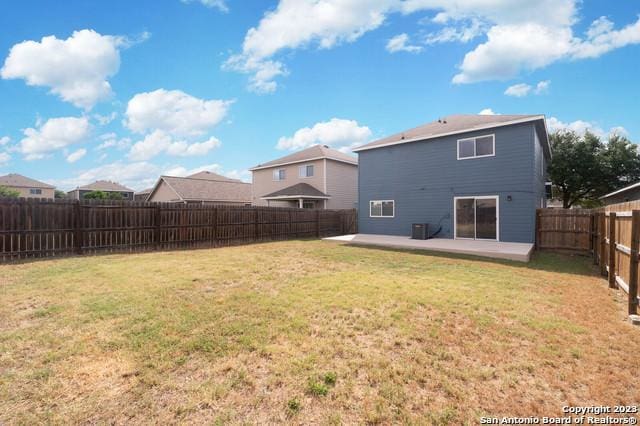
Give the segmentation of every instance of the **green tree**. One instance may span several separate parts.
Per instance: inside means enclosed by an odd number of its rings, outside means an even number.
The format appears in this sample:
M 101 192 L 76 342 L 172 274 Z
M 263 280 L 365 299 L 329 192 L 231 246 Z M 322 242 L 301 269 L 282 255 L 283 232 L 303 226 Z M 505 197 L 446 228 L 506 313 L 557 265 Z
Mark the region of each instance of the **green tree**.
M 602 153 L 602 165 L 605 176 L 606 192 L 611 192 L 636 182 L 640 181 L 640 155 L 638 150 L 638 146 L 625 137 L 617 134 L 612 134 L 609 138 Z
M 19 191 L 3 186 L 0 185 L 0 197 L 11 198 L 18 198 L 20 195 Z
M 598 136 L 588 132 L 581 136 L 571 131 L 559 131 L 550 136 L 553 156 L 547 171 L 550 179 L 559 192 L 564 208 L 569 208 L 577 204 L 587 207 L 594 207 L 600 204 L 599 197 L 613 191 L 640 180 L 640 154 L 636 145 L 623 136 L 615 134 L 609 136 L 607 143 L 603 143 Z
M 123 198 L 122 194 L 118 192 L 108 192 L 98 190 L 92 191 L 84 194 L 83 198 L 88 199 L 93 199 L 114 200 L 122 200 Z
M 60 190 L 55 190 L 54 193 L 54 198 L 59 199 L 64 198 L 66 197 L 66 193 L 64 191 Z
M 601 159 L 601 153 L 604 148 L 602 143 L 598 137 L 588 132 L 583 137 L 571 131 L 559 131 L 550 136 L 552 151 L 552 160 L 548 168 L 548 174 L 553 184 L 559 189 L 563 204 L 563 208 L 569 208 L 584 199 L 595 199 L 602 190 L 603 171 Z

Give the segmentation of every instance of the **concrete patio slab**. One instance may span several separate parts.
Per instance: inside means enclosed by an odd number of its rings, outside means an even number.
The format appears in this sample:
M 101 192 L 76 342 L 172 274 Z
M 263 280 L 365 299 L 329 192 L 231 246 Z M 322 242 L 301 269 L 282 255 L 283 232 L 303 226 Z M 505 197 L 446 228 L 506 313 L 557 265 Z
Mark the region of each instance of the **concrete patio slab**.
M 524 262 L 529 262 L 533 249 L 533 244 L 521 243 L 468 240 L 460 240 L 437 238 L 426 240 L 416 240 L 403 236 L 380 235 L 374 234 L 353 234 L 326 238 L 322 240 L 341 242 L 351 244 L 379 246 L 393 248 L 427 250 L 502 259 Z

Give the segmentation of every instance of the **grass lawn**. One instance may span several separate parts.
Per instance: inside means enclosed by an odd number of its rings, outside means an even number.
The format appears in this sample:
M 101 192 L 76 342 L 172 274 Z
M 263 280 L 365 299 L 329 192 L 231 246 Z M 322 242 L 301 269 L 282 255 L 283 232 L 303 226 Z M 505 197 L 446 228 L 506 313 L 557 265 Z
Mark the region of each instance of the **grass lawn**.
M 249 423 L 363 423 L 476 424 L 480 415 L 561 415 L 562 405 L 612 405 L 638 403 L 640 392 L 637 372 L 640 355 L 640 329 L 626 322 L 624 297 L 608 288 L 586 258 L 547 254 L 537 255 L 529 265 L 411 252 L 380 250 L 319 241 L 294 241 L 205 250 L 72 258 L 0 266 L 0 423 Z

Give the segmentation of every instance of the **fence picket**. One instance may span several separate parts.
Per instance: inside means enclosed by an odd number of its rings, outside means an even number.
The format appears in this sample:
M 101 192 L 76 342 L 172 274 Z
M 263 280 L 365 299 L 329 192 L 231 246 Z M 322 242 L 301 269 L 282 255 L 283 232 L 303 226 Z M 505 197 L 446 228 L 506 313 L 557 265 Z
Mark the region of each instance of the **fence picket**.
M 211 205 L 186 205 L 182 204 L 121 202 L 93 200 L 56 200 L 0 199 L 0 262 L 25 258 L 58 256 L 72 254 L 90 254 L 110 252 L 134 252 L 154 250 L 225 246 L 263 241 L 338 235 L 339 230 L 355 234 L 357 223 L 355 210 L 329 210 L 316 212 L 300 209 Z

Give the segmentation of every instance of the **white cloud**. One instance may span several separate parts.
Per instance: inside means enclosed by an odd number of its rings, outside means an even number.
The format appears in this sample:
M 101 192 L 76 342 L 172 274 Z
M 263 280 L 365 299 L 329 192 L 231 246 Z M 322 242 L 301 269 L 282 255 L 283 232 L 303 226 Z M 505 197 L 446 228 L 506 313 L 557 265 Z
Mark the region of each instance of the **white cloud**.
M 192 175 L 204 171 L 208 171 L 225 176 L 232 179 L 238 179 L 246 182 L 251 180 L 251 172 L 245 169 L 243 170 L 233 170 L 225 171 L 221 165 L 216 163 L 215 163 L 188 169 L 182 166 L 175 166 L 167 170 L 163 174 L 165 175 L 182 177 Z
M 548 92 L 551 82 L 550 80 L 546 80 L 538 82 L 535 88 L 534 93 L 538 95 L 543 94 Z
M 0 137 L 0 146 L 3 146 L 8 144 L 11 140 L 12 139 L 8 136 L 2 136 L 4 137 Z
M 490 108 L 485 108 L 479 112 L 479 115 L 499 115 L 495 112 Z
M 519 97 L 524 97 L 532 93 L 536 95 L 540 95 L 548 92 L 550 85 L 550 80 L 545 80 L 537 83 L 535 87 L 525 83 L 521 83 L 510 86 L 505 90 L 504 94 L 508 96 Z
M 598 57 L 612 50 L 640 42 L 640 17 L 636 22 L 618 30 L 613 30 L 613 24 L 606 17 L 602 17 L 592 23 L 584 39 L 574 36 L 571 25 L 573 20 L 556 26 L 531 22 L 520 25 L 495 25 L 487 33 L 488 40 L 466 54 L 460 68 L 461 72 L 453 78 L 453 83 L 467 83 L 495 79 L 506 79 L 517 75 L 522 71 L 537 70 L 561 59 L 572 60 Z
M 504 94 L 508 96 L 519 97 L 523 97 L 529 94 L 532 88 L 529 84 L 521 83 L 520 83 L 508 87 L 505 91 Z
M 392 53 L 401 52 L 401 51 L 414 53 L 422 50 L 421 46 L 409 44 L 409 36 L 405 33 L 397 35 L 388 40 L 386 47 L 386 50 Z
M 44 157 L 48 153 L 64 148 L 76 143 L 84 141 L 90 135 L 91 127 L 86 117 L 63 117 L 49 119 L 43 124 L 38 125 L 37 128 L 28 128 L 22 131 L 25 136 L 20 142 L 17 150 L 23 154 L 27 160 L 39 159 Z
M 66 161 L 69 163 L 73 163 L 79 160 L 85 156 L 87 152 L 87 150 L 83 148 L 82 148 L 75 151 L 67 156 Z
M 10 154 L 6 152 L 2 152 L 1 154 L 0 152 L 0 166 L 6 166 L 9 162 L 11 160 L 11 156 Z
M 222 68 L 251 74 L 249 90 L 261 92 L 273 92 L 277 86 L 274 78 L 285 75 L 287 71 L 282 62 L 270 60 L 273 55 L 285 49 L 303 48 L 314 44 L 323 49 L 327 49 L 344 42 L 353 42 L 367 32 L 380 26 L 385 21 L 385 15 L 397 0 L 333 0 L 317 1 L 281 0 L 275 10 L 267 12 L 256 27 L 250 28 L 245 37 L 241 53 L 231 56 Z
M 205 156 L 209 151 L 218 147 L 222 144 L 220 142 L 216 137 L 211 137 L 207 140 L 202 142 L 188 143 L 185 141 L 177 141 L 170 144 L 166 151 L 168 155 L 179 156 Z
M 250 89 L 259 92 L 273 92 L 278 87 L 275 79 L 288 73 L 283 61 L 276 57 L 287 51 L 312 47 L 327 49 L 343 43 L 353 42 L 366 33 L 380 27 L 391 14 L 398 13 L 406 15 L 417 12 L 432 11 L 437 13 L 430 23 L 446 27 L 426 35 L 424 42 L 428 44 L 456 41 L 468 42 L 483 34 L 488 38 L 465 55 L 458 74 L 453 77 L 453 83 L 470 83 L 479 81 L 511 78 L 523 71 L 539 69 L 559 60 L 572 60 L 599 56 L 611 50 L 640 42 L 640 20 L 619 30 L 605 17 L 595 20 L 583 38 L 574 35 L 573 26 L 580 18 L 576 16 L 579 0 L 323 0 L 280 0 L 276 8 L 266 13 L 258 24 L 246 33 L 241 52 L 233 55 L 225 62 L 224 69 L 250 74 Z M 390 47 L 403 45 L 400 37 Z M 413 51 L 422 47 L 414 44 Z
M 454 83 L 470 83 L 485 80 L 514 78 L 521 70 L 533 70 L 544 67 L 564 57 L 571 48 L 573 39 L 570 28 L 553 28 L 534 23 L 518 25 L 496 25 L 487 32 L 488 41 L 477 46 L 473 51 L 466 54 L 460 68 L 461 72 L 452 78 Z
M 168 155 L 175 156 L 201 156 L 205 155 L 211 150 L 220 146 L 220 141 L 214 137 L 210 137 L 207 141 L 201 142 L 189 143 L 183 140 L 174 140 L 171 135 L 161 130 L 157 130 L 147 135 L 142 141 L 135 143 L 131 148 L 128 155 L 130 159 L 139 161 L 143 160 L 147 160 L 164 152 Z
M 456 26 L 448 26 L 437 32 L 429 34 L 425 39 L 425 43 L 432 44 L 450 42 L 461 42 L 466 43 L 483 34 L 486 30 L 485 25 L 479 19 L 473 18 L 468 25 Z
M 93 117 L 97 120 L 100 125 L 106 125 L 110 123 L 117 118 L 117 112 L 113 112 L 107 115 L 94 114 Z
M 155 182 L 160 172 L 160 168 L 153 164 L 146 162 L 123 163 L 119 161 L 112 163 L 102 165 L 92 169 L 82 171 L 74 177 L 65 179 L 51 180 L 55 185 L 63 188 L 70 189 L 90 183 L 99 180 L 108 180 L 118 182 L 133 189 L 138 190 L 152 186 Z
M 309 147 L 316 144 L 320 144 L 327 145 L 345 152 L 368 141 L 372 134 L 371 130 L 366 126 L 361 126 L 354 120 L 350 120 L 335 118 L 330 119 L 332 120 L 317 123 L 311 127 L 305 127 L 298 130 L 290 137 L 281 137 L 276 146 L 277 149 L 286 150 L 296 150 Z
M 207 7 L 211 8 L 215 8 L 223 12 L 228 12 L 229 10 L 228 6 L 226 4 L 225 0 L 180 0 L 185 4 L 194 2 L 198 2 Z
M 123 37 L 106 35 L 102 35 L 92 30 L 75 31 L 66 41 L 53 36 L 42 37 L 41 41 L 24 41 L 13 46 L 0 72 L 0 76 L 5 79 L 24 79 L 28 85 L 49 87 L 51 92 L 64 100 L 84 109 L 90 109 L 98 102 L 111 97 L 112 91 L 108 79 L 117 73 L 120 65 L 119 49 L 128 45 L 129 41 Z
M 171 90 L 159 89 L 154 91 L 136 94 L 127 104 L 125 125 L 134 132 L 143 133 L 148 131 L 161 130 L 175 136 L 200 136 L 218 124 L 226 115 L 232 101 L 216 100 L 207 100 L 194 97 L 179 90 Z
M 119 150 L 123 150 L 129 148 L 131 145 L 131 139 L 126 137 L 124 138 L 119 138 L 115 133 L 111 132 L 100 136 L 101 144 L 97 146 L 96 150 L 103 150 L 114 147 Z
M 628 136 L 628 132 L 623 126 L 615 126 L 610 128 L 608 132 L 606 131 L 600 126 L 592 122 L 582 120 L 578 120 L 571 122 L 564 122 L 554 117 L 547 118 L 547 125 L 549 132 L 553 133 L 553 132 L 566 130 L 567 131 L 572 131 L 580 135 L 584 135 L 587 131 L 599 137 L 604 138 L 611 134 L 616 134 L 624 136 Z

